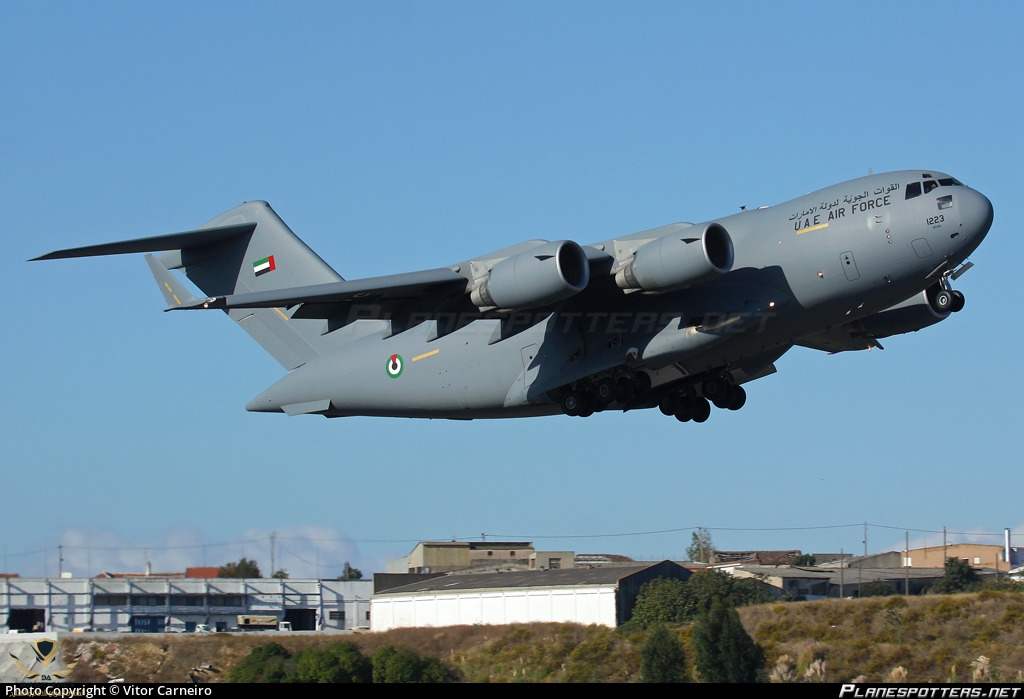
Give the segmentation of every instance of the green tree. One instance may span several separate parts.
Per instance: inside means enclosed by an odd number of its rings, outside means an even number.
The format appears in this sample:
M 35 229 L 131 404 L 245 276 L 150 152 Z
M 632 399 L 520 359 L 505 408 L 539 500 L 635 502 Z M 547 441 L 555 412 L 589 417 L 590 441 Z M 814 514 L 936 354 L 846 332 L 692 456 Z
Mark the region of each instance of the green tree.
M 255 648 L 244 658 L 229 671 L 225 677 L 225 682 L 238 683 L 277 683 L 298 681 L 294 659 L 284 647 L 277 643 L 270 643 Z
M 816 557 L 812 554 L 799 554 L 792 559 L 790 563 L 790 567 L 810 567 L 816 565 Z
M 406 649 L 397 649 L 390 645 L 385 645 L 372 654 L 370 661 L 372 666 L 372 679 L 374 683 L 443 683 L 449 679 L 449 672 L 436 657 L 430 656 L 422 659 L 413 651 Z
M 429 656 L 423 658 L 420 670 L 420 682 L 425 683 L 445 683 L 454 681 L 452 672 L 435 656 Z
M 881 580 L 877 580 L 866 584 L 860 589 L 859 597 L 885 596 L 890 596 L 895 594 L 892 588 L 888 583 Z
M 641 666 L 640 671 L 641 680 L 646 683 L 676 683 L 685 681 L 685 659 L 683 647 L 677 635 L 671 631 L 663 624 L 657 624 L 648 632 L 640 649 Z
M 709 611 L 694 626 L 692 640 L 697 671 L 704 682 L 722 683 L 754 682 L 764 662 L 764 652 L 744 630 L 735 609 L 716 596 Z
M 280 569 L 273 573 L 271 577 L 277 579 L 289 579 L 289 573 L 284 569 Z
M 419 681 L 419 670 L 420 660 L 417 654 L 407 649 L 397 649 L 391 646 L 384 646 L 371 656 L 371 660 L 373 667 L 373 682 L 378 683 L 413 683 Z
M 298 681 L 312 683 L 367 683 L 373 681 L 370 663 L 360 652 L 357 645 L 351 642 L 341 642 L 325 646 L 312 648 L 295 654 Z
M 686 552 L 689 561 L 693 561 L 707 563 L 711 562 L 715 550 L 710 531 L 709 529 L 701 527 L 692 532 L 692 538 L 690 546 L 687 547 Z
M 644 628 L 665 624 L 680 623 L 688 619 L 686 608 L 686 583 L 677 579 L 665 578 L 656 578 L 645 583 L 640 589 L 632 612 L 631 621 Z
M 1009 591 L 1024 592 L 1024 581 L 1011 579 L 1003 575 L 993 577 L 989 577 L 983 580 L 979 586 L 980 590 Z
M 256 562 L 247 559 L 243 557 L 237 562 L 230 562 L 218 568 L 218 578 L 261 578 L 262 575 Z
M 649 628 L 657 624 L 672 624 L 695 620 L 709 611 L 714 598 L 718 596 L 735 607 L 766 603 L 773 599 L 764 582 L 755 578 L 740 578 L 715 570 L 704 570 L 696 572 L 685 582 L 673 579 L 659 578 L 644 584 L 640 589 L 630 620 L 643 628 Z
M 363 575 L 360 569 L 353 568 L 348 561 L 345 561 L 343 571 L 341 576 L 339 576 L 338 580 L 345 581 L 355 581 L 362 580 Z
M 749 578 L 733 578 L 729 601 L 736 607 L 768 603 L 773 601 L 774 597 L 769 591 L 769 585 L 764 576 L 757 575 Z
M 687 620 L 693 620 L 707 613 L 710 609 L 714 598 L 730 599 L 734 586 L 738 579 L 727 573 L 709 569 L 695 572 L 687 582 L 686 598 L 685 607 Z
M 945 560 L 943 576 L 931 586 L 931 591 L 935 593 L 946 594 L 969 591 L 978 585 L 978 576 L 968 564 L 957 558 L 950 557 Z

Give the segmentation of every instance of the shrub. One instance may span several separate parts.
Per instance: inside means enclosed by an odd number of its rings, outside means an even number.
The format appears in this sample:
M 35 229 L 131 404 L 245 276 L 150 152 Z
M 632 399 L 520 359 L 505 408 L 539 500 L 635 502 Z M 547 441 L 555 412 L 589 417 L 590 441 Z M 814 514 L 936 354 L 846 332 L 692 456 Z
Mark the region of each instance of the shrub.
M 295 664 L 291 659 L 291 655 L 284 647 L 277 643 L 270 643 L 254 649 L 227 673 L 224 681 L 235 683 L 272 683 L 296 681 Z
M 361 654 L 357 646 L 351 642 L 342 642 L 298 652 L 295 657 L 298 681 L 310 683 L 367 683 L 373 680 L 369 661 Z
M 733 682 L 753 682 L 764 663 L 764 653 L 743 628 L 735 609 L 729 606 L 716 596 L 707 614 L 698 621 L 693 630 L 693 642 L 697 671 L 703 681 L 712 683 Z
M 674 683 L 683 682 L 685 678 L 685 659 L 682 645 L 677 635 L 670 631 L 663 625 L 656 625 L 648 634 L 640 650 L 641 664 L 640 672 L 642 681 L 646 683 Z
M 449 681 L 451 674 L 437 658 L 432 656 L 422 659 L 413 651 L 406 649 L 397 649 L 390 645 L 385 645 L 372 654 L 370 661 L 372 668 L 372 682 L 377 683 L 441 683 Z

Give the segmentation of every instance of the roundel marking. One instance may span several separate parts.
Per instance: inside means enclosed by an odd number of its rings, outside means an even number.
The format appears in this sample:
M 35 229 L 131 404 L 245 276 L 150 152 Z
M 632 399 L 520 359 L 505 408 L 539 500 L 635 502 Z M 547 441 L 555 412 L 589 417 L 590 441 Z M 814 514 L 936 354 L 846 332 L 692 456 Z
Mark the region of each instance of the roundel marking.
M 393 378 L 397 378 L 401 375 L 404 368 L 404 361 L 402 357 L 396 353 L 387 358 L 386 367 L 386 372 L 389 377 Z

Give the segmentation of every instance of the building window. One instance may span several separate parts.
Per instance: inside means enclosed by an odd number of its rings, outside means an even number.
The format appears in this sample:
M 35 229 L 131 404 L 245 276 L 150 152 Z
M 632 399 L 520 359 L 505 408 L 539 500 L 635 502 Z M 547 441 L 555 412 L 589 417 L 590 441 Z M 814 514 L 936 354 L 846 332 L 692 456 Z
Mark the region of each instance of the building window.
M 345 619 L 345 611 L 341 610 L 341 611 L 333 610 L 329 612 L 329 619 L 332 620 L 339 621 L 337 620 L 344 621 Z
M 512 552 L 511 550 L 509 554 L 511 558 L 516 556 L 516 552 L 513 550 Z
M 552 570 L 561 568 L 561 558 L 548 558 L 548 569 Z
M 131 598 L 131 604 L 134 606 L 165 606 L 167 602 L 166 596 L 162 595 L 133 595 Z
M 487 554 L 489 557 L 492 556 L 493 556 L 493 551 L 488 551 Z
M 94 604 L 97 606 L 126 606 L 128 602 L 127 595 L 98 594 L 94 596 Z

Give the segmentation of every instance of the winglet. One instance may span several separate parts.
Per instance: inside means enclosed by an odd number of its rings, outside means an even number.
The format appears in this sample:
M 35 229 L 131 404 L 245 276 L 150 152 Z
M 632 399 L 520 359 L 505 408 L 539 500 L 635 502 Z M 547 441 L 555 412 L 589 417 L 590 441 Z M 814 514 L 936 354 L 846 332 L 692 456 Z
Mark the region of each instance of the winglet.
M 168 305 L 165 311 L 171 310 L 181 306 L 195 303 L 198 301 L 169 270 L 150 253 L 145 255 L 146 262 L 149 266 Z

